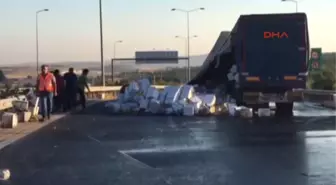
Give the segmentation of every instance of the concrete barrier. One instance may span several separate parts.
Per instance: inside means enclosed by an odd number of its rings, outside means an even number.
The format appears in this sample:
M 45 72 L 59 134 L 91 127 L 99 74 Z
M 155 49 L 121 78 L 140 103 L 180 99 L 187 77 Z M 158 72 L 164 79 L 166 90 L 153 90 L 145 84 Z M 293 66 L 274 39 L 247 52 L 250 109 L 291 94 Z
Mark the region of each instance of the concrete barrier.
M 86 90 L 87 97 L 90 99 L 101 99 L 112 100 L 117 98 L 119 94 L 119 92 L 122 86 L 91 86 L 90 88 L 90 92 L 89 92 Z M 156 86 L 152 86 L 160 90 L 164 89 L 166 87 L 163 85 L 160 85 Z
M 99 92 L 114 91 L 118 91 L 120 90 L 122 86 L 91 86 L 90 88 L 91 92 L 97 92 L 101 91 Z M 162 89 L 166 86 L 164 85 L 154 85 L 153 87 L 157 88 L 158 89 Z
M 5 99 L 0 99 L 0 111 L 2 111 L 13 107 L 13 102 L 19 99 L 15 98 L 7 98 Z
M 122 86 L 90 86 L 90 91 L 89 93 L 86 89 L 86 94 L 89 99 L 107 99 L 109 100 L 117 98 L 120 90 Z M 8 99 L 4 99 L 0 100 L 0 111 L 7 109 L 12 108 L 13 105 L 12 104 L 13 100 L 17 100 L 17 98 L 6 98 Z M 158 85 L 154 86 L 154 87 L 161 90 L 164 89 L 165 85 Z M 33 88 L 20 88 L 20 91 L 23 91 L 29 89 L 35 89 Z
M 327 107 L 325 108 L 336 109 L 336 103 L 332 102 L 324 102 L 323 104 L 322 102 L 322 106 Z

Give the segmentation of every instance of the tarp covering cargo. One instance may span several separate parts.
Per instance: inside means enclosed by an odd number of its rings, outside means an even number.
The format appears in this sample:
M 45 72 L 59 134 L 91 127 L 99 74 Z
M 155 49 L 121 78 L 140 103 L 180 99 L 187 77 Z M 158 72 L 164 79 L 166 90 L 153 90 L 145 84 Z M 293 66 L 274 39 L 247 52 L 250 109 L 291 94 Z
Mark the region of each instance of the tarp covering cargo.
M 205 79 L 208 79 L 208 77 L 211 72 L 212 71 L 208 69 L 213 69 L 211 68 L 215 67 L 215 58 L 220 50 L 222 49 L 228 39 L 227 39 L 231 33 L 227 31 L 222 31 L 219 35 L 219 36 L 210 52 L 201 67 L 200 72 L 188 83 L 191 84 L 204 84 L 205 82 L 204 78 Z
M 201 67 L 200 72 L 188 83 L 191 84 L 195 84 L 204 85 L 208 82 L 212 82 L 222 80 L 221 78 L 223 77 L 223 73 L 220 73 L 221 69 L 222 69 L 220 55 L 224 53 L 228 53 L 227 54 L 231 53 L 231 39 L 230 32 L 226 31 L 222 31 L 219 35 L 217 40 L 211 50 Z

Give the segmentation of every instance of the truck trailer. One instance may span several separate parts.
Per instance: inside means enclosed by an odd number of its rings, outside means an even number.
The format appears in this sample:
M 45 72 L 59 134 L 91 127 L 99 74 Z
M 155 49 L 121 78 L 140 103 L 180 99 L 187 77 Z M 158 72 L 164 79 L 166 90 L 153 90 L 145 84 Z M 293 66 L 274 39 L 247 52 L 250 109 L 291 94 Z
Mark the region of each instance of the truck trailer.
M 296 93 L 295 89 L 305 89 L 306 85 L 307 68 L 307 64 L 309 57 L 309 39 L 307 21 L 307 17 L 305 13 L 296 13 L 292 14 L 267 14 L 241 15 L 230 33 L 222 32 L 203 65 L 200 71 L 189 83 L 202 85 L 223 86 L 226 93 L 235 99 L 237 104 L 247 106 L 256 109 L 269 106 L 269 102 L 276 102 L 276 115 L 292 115 L 293 106 L 293 102 L 299 100 L 300 94 Z

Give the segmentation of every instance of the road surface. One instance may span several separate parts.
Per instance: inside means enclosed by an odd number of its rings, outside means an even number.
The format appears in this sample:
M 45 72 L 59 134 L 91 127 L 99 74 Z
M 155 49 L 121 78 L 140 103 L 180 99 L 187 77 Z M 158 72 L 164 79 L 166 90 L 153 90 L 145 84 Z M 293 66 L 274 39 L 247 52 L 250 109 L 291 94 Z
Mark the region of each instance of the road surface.
M 331 111 L 311 105 L 296 105 L 296 117 L 292 119 L 275 120 L 275 118 L 268 118 L 252 121 L 221 117 L 202 117 L 118 116 L 112 116 L 104 113 L 103 105 L 99 103 L 91 107 L 83 114 L 77 114 L 69 116 L 47 126 L 19 141 L 3 149 L 0 153 L 0 168 L 10 168 L 12 175 L 11 180 L 2 184 L 23 185 L 140 185 L 160 184 L 196 185 L 200 184 L 213 185 L 223 184 L 234 185 L 335 185 L 335 144 L 336 140 L 335 123 L 335 111 Z M 323 115 L 318 117 L 311 117 L 315 115 Z

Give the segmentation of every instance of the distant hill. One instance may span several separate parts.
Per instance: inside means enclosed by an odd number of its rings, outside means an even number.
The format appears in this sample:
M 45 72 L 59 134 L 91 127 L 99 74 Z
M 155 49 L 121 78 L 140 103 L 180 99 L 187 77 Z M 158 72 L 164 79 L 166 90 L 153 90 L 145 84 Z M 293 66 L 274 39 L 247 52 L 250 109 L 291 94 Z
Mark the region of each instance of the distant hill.
M 141 70 L 145 69 L 148 70 L 152 70 L 161 69 L 169 67 L 175 68 L 176 67 L 182 67 L 186 66 L 186 60 L 182 60 L 177 64 L 163 64 L 137 65 L 132 61 L 116 61 L 114 67 L 114 72 L 116 73 L 134 71 L 138 69 Z M 24 78 L 29 75 L 34 76 L 36 75 L 36 67 L 32 61 L 31 63 L 27 63 L 17 64 L 12 65 L 0 66 L 4 74 L 10 78 Z M 68 70 L 68 68 L 72 67 L 78 70 L 85 68 L 89 68 L 92 73 L 90 74 L 95 74 L 100 72 L 100 61 L 64 61 L 66 62 L 44 63 L 50 65 L 51 69 L 58 69 L 62 71 Z M 191 66 L 198 66 L 202 65 L 207 55 L 197 55 L 195 56 L 191 56 L 190 62 Z M 105 69 L 106 73 L 110 73 L 111 67 L 110 61 L 105 61 Z
M 323 60 L 328 61 L 334 61 L 336 64 L 336 52 L 327 52 L 322 54 L 324 55 L 322 56 Z

